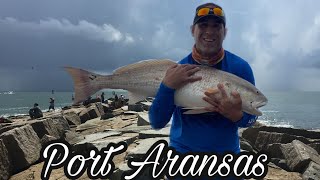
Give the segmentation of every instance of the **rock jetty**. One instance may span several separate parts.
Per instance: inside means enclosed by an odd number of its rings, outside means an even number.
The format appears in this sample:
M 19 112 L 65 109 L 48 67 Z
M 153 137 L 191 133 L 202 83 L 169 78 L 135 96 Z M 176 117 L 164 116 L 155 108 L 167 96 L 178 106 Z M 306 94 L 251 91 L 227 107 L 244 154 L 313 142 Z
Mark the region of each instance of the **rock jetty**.
M 156 141 L 161 140 L 169 141 L 170 125 L 160 130 L 153 130 L 150 126 L 148 116 L 148 112 L 151 102 L 147 101 L 138 103 L 133 105 L 127 105 L 116 109 L 109 100 L 107 104 L 97 102 L 81 105 L 65 107 L 60 111 L 50 112 L 44 113 L 44 117 L 31 120 L 28 116 L 12 117 L 0 124 L 0 180 L 13 179 L 41 179 L 41 173 L 44 163 L 40 159 L 40 151 L 46 144 L 54 140 L 64 140 L 71 144 L 73 151 L 84 152 L 94 147 L 99 150 L 105 147 L 110 143 L 127 142 L 128 148 L 124 153 L 114 156 L 115 170 L 112 174 L 109 179 L 114 180 L 121 179 L 121 175 L 125 172 L 130 170 L 127 164 L 128 158 L 137 158 L 142 157 Z M 297 180 L 301 179 L 316 180 L 320 180 L 320 132 L 301 129 L 270 127 L 257 123 L 252 127 L 239 129 L 239 133 L 241 141 L 241 150 L 257 153 L 262 152 L 267 154 L 270 159 L 268 166 L 268 175 L 263 179 L 274 180 Z M 65 176 L 63 167 L 51 171 L 50 179 L 69 179 Z M 147 170 L 138 178 L 144 180 L 151 179 Z M 90 179 L 85 172 L 79 179 Z

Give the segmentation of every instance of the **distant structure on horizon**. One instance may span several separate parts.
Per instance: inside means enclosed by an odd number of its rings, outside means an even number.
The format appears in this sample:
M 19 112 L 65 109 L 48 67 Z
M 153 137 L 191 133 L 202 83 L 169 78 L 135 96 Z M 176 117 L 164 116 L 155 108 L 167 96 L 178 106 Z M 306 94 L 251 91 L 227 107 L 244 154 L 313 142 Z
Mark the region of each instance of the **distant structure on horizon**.
M 52 90 L 52 94 L 54 94 L 54 90 Z

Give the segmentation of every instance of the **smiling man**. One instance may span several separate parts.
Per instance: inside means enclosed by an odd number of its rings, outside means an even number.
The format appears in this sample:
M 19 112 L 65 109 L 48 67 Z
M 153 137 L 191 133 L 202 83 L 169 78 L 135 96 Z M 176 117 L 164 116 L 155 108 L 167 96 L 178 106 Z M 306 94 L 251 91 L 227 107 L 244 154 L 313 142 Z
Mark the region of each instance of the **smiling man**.
M 172 124 L 170 132 L 170 146 L 182 153 L 195 152 L 200 152 L 221 153 L 230 152 L 239 153 L 240 149 L 238 131 L 238 127 L 245 127 L 253 125 L 257 117 L 246 113 L 242 111 L 242 101 L 239 93 L 235 91 L 228 95 L 222 84 L 220 84 L 212 90 L 205 92 L 202 98 L 211 105 L 206 107 L 207 113 L 197 114 L 182 114 L 185 110 L 179 107 L 174 104 L 174 96 L 175 90 L 189 83 L 196 81 L 201 80 L 201 77 L 195 76 L 195 73 L 201 69 L 195 65 L 205 65 L 234 74 L 254 84 L 254 78 L 252 70 L 249 64 L 241 58 L 223 49 L 223 42 L 227 34 L 225 13 L 221 7 L 212 3 L 207 3 L 197 7 L 191 28 L 191 32 L 195 42 L 191 53 L 177 64 L 168 69 L 155 98 L 149 112 L 150 121 L 153 128 L 157 129 L 162 128 L 169 122 L 172 116 Z M 224 98 L 217 98 L 222 96 Z

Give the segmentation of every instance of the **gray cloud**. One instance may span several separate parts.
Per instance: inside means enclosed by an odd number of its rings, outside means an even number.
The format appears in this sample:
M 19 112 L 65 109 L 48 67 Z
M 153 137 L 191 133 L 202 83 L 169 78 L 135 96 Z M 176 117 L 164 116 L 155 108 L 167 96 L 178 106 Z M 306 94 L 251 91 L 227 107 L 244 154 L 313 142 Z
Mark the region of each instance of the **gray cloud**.
M 72 90 L 72 82 L 70 77 L 60 68 L 67 65 L 109 74 L 118 67 L 144 59 L 169 58 L 177 61 L 189 54 L 193 43 L 190 27 L 196 6 L 207 1 L 157 0 L 152 1 L 146 0 L 93 1 L 71 0 L 67 2 L 63 0 L 49 1 L 36 0 L 25 2 L 14 0 L 1 0 L 0 5 L 0 78 L 1 90 L 52 90 L 50 89 Z M 226 11 L 228 33 L 224 45 L 226 49 L 246 59 L 252 66 L 258 87 L 264 90 L 320 90 L 319 74 L 320 62 L 320 14 L 317 8 L 320 3 L 315 0 L 285 0 L 281 1 L 271 0 L 263 0 L 259 1 L 247 0 L 240 2 L 236 0 L 224 1 L 217 1 Z
M 47 20 L 40 20 L 39 23 L 31 22 L 22 22 L 14 18 L 8 17 L 3 19 L 0 19 L 0 23 L 6 28 L 8 28 L 8 32 L 11 29 L 19 29 L 21 33 L 25 33 L 29 35 L 40 36 L 44 36 L 50 33 L 54 33 L 63 34 L 69 36 L 76 36 L 80 38 L 86 38 L 90 40 L 103 41 L 108 43 L 112 42 L 116 42 L 133 43 L 134 41 L 133 37 L 127 33 L 122 33 L 111 25 L 109 24 L 104 24 L 100 26 L 89 22 L 84 20 L 80 20 L 77 24 L 72 24 L 69 20 L 65 19 L 59 20 L 51 18 Z

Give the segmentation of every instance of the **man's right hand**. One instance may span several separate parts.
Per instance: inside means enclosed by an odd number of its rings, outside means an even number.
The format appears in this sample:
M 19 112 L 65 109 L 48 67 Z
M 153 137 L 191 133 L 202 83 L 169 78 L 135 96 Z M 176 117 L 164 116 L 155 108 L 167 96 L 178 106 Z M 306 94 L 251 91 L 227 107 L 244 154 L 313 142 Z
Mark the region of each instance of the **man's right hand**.
M 194 76 L 195 73 L 201 70 L 200 69 L 198 66 L 189 64 L 178 64 L 171 66 L 166 72 L 166 74 L 162 82 L 168 87 L 173 89 L 177 89 L 187 84 L 188 83 L 197 81 L 202 79 L 202 77 L 198 76 Z

